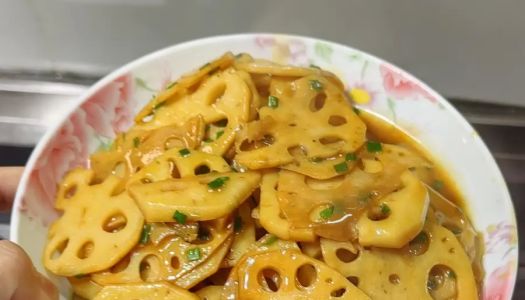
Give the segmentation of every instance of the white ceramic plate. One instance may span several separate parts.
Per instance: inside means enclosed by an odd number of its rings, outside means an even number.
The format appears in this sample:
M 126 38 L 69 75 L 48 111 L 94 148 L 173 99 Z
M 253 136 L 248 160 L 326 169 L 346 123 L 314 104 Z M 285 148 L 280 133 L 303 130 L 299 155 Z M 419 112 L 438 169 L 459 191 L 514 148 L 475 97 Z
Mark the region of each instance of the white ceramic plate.
M 353 48 L 317 39 L 296 36 L 263 34 L 244 34 L 209 38 L 184 43 L 155 52 L 130 63 L 105 77 L 87 91 L 79 101 L 78 107 L 65 116 L 58 126 L 50 130 L 40 142 L 30 158 L 16 198 L 12 217 L 11 232 L 12 239 L 26 249 L 38 269 L 45 273 L 41 260 L 48 225 L 58 215 L 52 208 L 57 184 L 68 170 L 76 166 L 85 165 L 89 154 L 101 147 L 107 146 L 117 133 L 125 130 L 131 125 L 134 114 L 155 94 L 182 74 L 194 69 L 227 51 L 249 53 L 255 57 L 271 59 L 277 62 L 306 66 L 314 64 L 332 71 L 341 78 L 359 106 L 377 113 L 397 124 L 424 144 L 430 151 L 451 173 L 467 200 L 474 226 L 483 234 L 485 241 L 485 252 L 483 263 L 486 273 L 484 280 L 484 299 L 511 299 L 517 270 L 518 255 L 516 222 L 512 203 L 503 178 L 493 158 L 477 133 L 455 109 L 441 96 L 422 82 L 404 71 L 380 59 Z M 63 296 L 68 298 L 71 293 L 66 281 L 58 281 Z

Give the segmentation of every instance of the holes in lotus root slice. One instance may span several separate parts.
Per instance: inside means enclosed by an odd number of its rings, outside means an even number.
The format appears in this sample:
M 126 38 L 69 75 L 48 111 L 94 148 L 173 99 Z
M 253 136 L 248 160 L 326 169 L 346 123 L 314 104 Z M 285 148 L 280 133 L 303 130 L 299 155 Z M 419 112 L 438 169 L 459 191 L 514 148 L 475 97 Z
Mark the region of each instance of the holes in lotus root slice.
M 84 172 L 85 179 L 83 184 L 78 184 L 78 192 L 69 199 L 62 215 L 51 227 L 49 231 L 49 237 L 44 252 L 44 266 L 54 273 L 63 276 L 74 276 L 80 273 L 84 274 L 91 273 L 109 268 L 122 259 L 137 242 L 143 227 L 143 216 L 133 200 L 125 193 L 116 193 L 123 188 L 123 181 L 114 176 L 109 177 L 101 184 L 87 185 L 92 177 L 93 172 Z M 62 254 L 52 260 L 53 253 L 64 240 L 68 240 L 68 246 L 64 248 Z
M 296 282 L 298 287 L 301 288 L 308 288 L 310 287 L 316 282 L 317 278 L 317 271 L 314 265 L 307 263 L 299 267 L 296 271 Z
M 201 175 L 210 173 L 211 171 L 208 165 L 203 164 L 196 167 L 195 170 L 194 174 L 197 175 Z
M 328 120 L 328 123 L 333 126 L 336 127 L 341 126 L 347 123 L 347 122 L 346 118 L 340 115 L 331 115 Z
M 349 276 L 348 275 L 347 280 L 357 287 L 359 284 L 359 278 L 355 276 Z
M 125 216 L 121 213 L 117 213 L 110 216 L 110 217 L 105 220 L 102 227 L 104 231 L 111 233 L 115 233 L 120 231 L 125 228 L 127 224 L 127 220 Z
M 337 258 L 342 262 L 345 263 L 349 263 L 353 261 L 358 257 L 359 253 L 356 253 L 352 252 L 346 248 L 338 248 L 335 253 Z
M 77 257 L 83 260 L 89 258 L 92 254 L 94 251 L 95 244 L 91 241 L 87 241 L 80 247 L 77 253 Z
M 50 256 L 51 261 L 52 260 L 55 260 L 59 258 L 67 247 L 69 242 L 69 239 L 65 239 L 57 244 L 55 248 L 52 252 Z
M 118 272 L 105 271 L 93 274 L 93 280 L 102 285 L 114 284 L 122 282 L 165 281 L 163 280 L 174 282 L 180 280 L 189 285 L 195 284 L 206 277 L 204 275 L 218 268 L 231 243 L 230 239 L 232 228 L 217 221 L 203 223 L 198 227 L 207 228 L 210 237 L 206 240 L 197 239 L 192 242 L 185 241 L 182 237 L 173 234 L 176 230 L 171 229 L 172 234 L 166 233 L 170 229 L 168 225 L 160 226 L 154 223 L 152 224 L 150 234 L 151 243 L 136 246 L 129 254 L 129 264 L 124 268 L 119 268 Z M 188 250 L 199 248 L 200 255 L 198 259 L 192 261 L 188 257 Z M 221 252 L 218 261 L 210 264 L 210 260 L 217 252 Z M 201 264 L 208 265 L 205 272 L 201 269 L 200 275 L 195 271 Z M 223 250 L 217 250 L 222 247 L 228 247 Z
M 327 299 L 331 297 L 331 293 L 342 288 L 346 290 L 345 295 L 348 299 L 369 299 L 366 295 L 354 286 L 341 275 L 321 262 L 302 254 L 297 250 L 288 250 L 278 249 L 276 250 L 265 250 L 248 254 L 232 270 L 229 278 L 225 285 L 225 295 L 233 294 L 239 299 L 254 299 L 270 297 L 277 299 Z
M 430 240 L 429 234 L 425 231 L 421 231 L 416 237 L 409 242 L 407 246 L 405 246 L 405 251 L 409 254 L 414 256 L 418 256 L 424 254 L 428 249 L 429 248 Z
M 309 105 L 310 111 L 315 112 L 319 111 L 320 110 L 324 107 L 326 100 L 327 97 L 325 93 L 319 93 L 315 95 L 315 97 L 310 100 L 310 104 Z
M 275 270 L 271 268 L 266 268 L 258 272 L 257 278 L 259 284 L 265 291 L 270 292 L 277 292 L 279 289 L 281 285 L 281 281 L 282 281 L 280 274 Z
M 259 110 L 260 120 L 248 123 L 246 127 L 242 129 L 237 140 L 236 145 L 239 152 L 235 158 L 239 163 L 251 169 L 267 168 L 285 165 L 293 162 L 296 158 L 286 151 L 291 147 L 302 146 L 306 150 L 308 159 L 332 157 L 342 153 L 354 152 L 362 145 L 365 139 L 366 127 L 345 100 L 344 92 L 325 78 L 316 76 L 307 76 L 294 81 L 282 82 L 272 81 L 271 94 L 280 99 L 278 108 L 263 107 Z M 272 145 L 262 148 L 243 151 L 240 146 L 246 140 L 250 141 L 256 140 L 264 134 L 271 134 L 275 140 Z M 339 126 L 332 126 L 328 121 L 331 115 L 337 115 L 345 118 L 346 123 Z M 309 83 L 313 80 L 317 80 L 323 84 L 323 92 L 318 92 L 312 89 Z M 291 95 L 285 85 L 296 86 L 295 90 Z
M 321 240 L 324 261 L 345 277 L 354 276 L 359 278 L 359 288 L 373 299 L 387 298 L 392 299 L 429 299 L 433 292 L 436 299 L 477 299 L 478 295 L 476 283 L 472 269 L 470 260 L 457 239 L 452 233 L 443 227 L 433 223 L 427 223 L 424 231 L 428 234 L 429 244 L 427 251 L 417 256 L 407 255 L 403 249 L 397 250 L 374 247 L 361 249 L 358 258 L 349 263 L 342 263 L 335 257 L 335 252 L 342 243 L 337 244 L 332 241 Z M 453 253 L 449 252 L 450 247 L 456 249 Z M 350 247 L 351 243 L 345 243 Z
M 428 291 L 432 298 L 437 300 L 444 299 L 457 299 L 458 294 L 457 287 L 457 280 L 456 275 L 453 270 L 446 266 L 441 264 L 433 266 L 428 275 L 427 283 L 427 287 Z
M 331 297 L 338 298 L 343 297 L 346 292 L 346 288 L 338 288 L 340 289 L 333 290 L 330 294 Z
M 395 274 L 390 274 L 389 276 L 389 280 L 392 284 L 396 285 L 400 284 L 401 279 L 400 279 L 399 275 Z

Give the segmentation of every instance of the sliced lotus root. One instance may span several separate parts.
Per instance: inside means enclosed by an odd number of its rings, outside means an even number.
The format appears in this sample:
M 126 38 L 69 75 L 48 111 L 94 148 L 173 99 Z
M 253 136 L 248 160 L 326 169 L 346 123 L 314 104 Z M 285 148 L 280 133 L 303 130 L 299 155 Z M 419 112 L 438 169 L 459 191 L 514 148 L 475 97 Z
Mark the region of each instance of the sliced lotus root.
M 203 263 L 210 257 L 228 240 L 232 233 L 232 229 L 221 225 L 217 226 L 217 222 L 207 222 L 202 224 L 201 232 L 205 233 L 202 238 L 190 243 L 178 236 L 165 237 L 158 244 L 152 243 L 148 243 L 144 245 L 139 245 L 132 250 L 127 257 L 110 269 L 99 273 L 92 274 L 93 280 L 102 285 L 116 284 L 129 282 L 133 283 L 144 282 L 171 281 L 177 280 L 193 270 Z M 157 228 L 152 228 L 151 236 L 155 236 Z
M 366 295 L 335 270 L 327 266 L 323 263 L 294 250 L 277 250 L 254 255 L 244 259 L 237 270 L 237 299 L 369 299 Z
M 154 245 L 158 245 L 165 239 L 169 237 L 177 236 L 181 238 L 187 242 L 192 242 L 198 239 L 199 231 L 200 226 L 198 222 L 187 222 L 183 224 L 180 224 L 176 222 L 169 222 L 165 223 L 161 222 L 155 223 L 148 223 L 144 226 L 148 226 L 147 231 L 149 239 L 144 239 L 151 241 Z
M 439 297 L 433 299 L 477 299 L 477 291 L 476 284 L 468 257 L 453 233 L 441 226 L 434 224 L 429 224 L 407 247 L 407 249 L 397 250 L 377 248 L 365 249 L 358 251 L 349 243 L 335 243 L 326 239 L 321 240 L 324 261 L 343 275 L 358 283 L 357 286 L 373 299 L 432 299 L 431 294 L 447 291 L 447 297 L 443 298 Z
M 251 209 L 248 202 L 244 202 L 239 208 L 235 216 L 233 221 L 234 231 L 233 241 L 228 253 L 222 262 L 221 265 L 222 268 L 232 267 L 238 262 L 242 255 L 246 253 L 251 245 L 255 243 L 255 225 L 253 220 L 251 217 Z
M 103 286 L 100 285 L 91 280 L 91 277 L 88 275 L 84 275 L 86 276 L 69 277 L 68 280 L 70 283 L 73 290 L 74 294 L 86 299 L 92 299 L 102 290 Z
M 192 293 L 182 288 L 163 282 L 157 282 L 153 283 L 134 283 L 124 284 L 105 286 L 101 291 L 93 300 L 104 300 L 127 299 L 154 300 L 162 299 L 167 300 L 199 300 L 199 297 Z
M 94 153 L 90 158 L 90 167 L 95 171 L 95 180 L 100 181 L 112 174 L 116 175 L 122 178 L 127 178 L 135 173 L 145 166 L 149 164 L 157 157 L 166 151 L 175 147 L 181 148 L 194 149 L 199 146 L 204 136 L 205 128 L 205 124 L 202 116 L 198 115 L 188 120 L 183 126 L 173 125 L 165 126 L 150 130 L 138 129 L 132 129 L 126 133 L 120 134 L 114 143 L 111 149 Z
M 263 174 L 261 186 L 261 195 L 259 207 L 259 221 L 266 230 L 271 233 L 282 239 L 288 240 L 313 241 L 315 237 L 313 230 L 310 228 L 293 228 L 282 212 L 278 201 L 276 189 L 279 177 L 279 173 L 274 172 Z
M 300 248 L 302 253 L 312 258 L 321 260 L 322 256 L 322 253 L 319 239 L 318 239 L 313 242 L 300 242 L 299 245 Z
M 223 290 L 223 286 L 219 285 L 208 285 L 196 291 L 195 294 L 202 300 L 221 300 L 221 295 Z
M 230 67 L 234 60 L 233 53 L 228 52 L 215 60 L 208 63 L 190 74 L 184 75 L 175 82 L 170 84 L 166 90 L 160 93 L 139 112 L 135 118 L 136 123 L 142 125 L 149 125 L 148 121 L 156 112 L 159 108 L 178 100 L 183 96 L 190 94 L 197 88 L 198 88 L 202 81 L 221 70 L 225 70 L 226 68 Z
M 196 285 L 205 279 L 217 272 L 220 267 L 221 263 L 225 256 L 228 252 L 232 242 L 233 238 L 230 236 L 216 251 L 212 253 L 208 259 L 203 263 L 199 265 L 194 269 L 190 272 L 188 272 L 179 278 L 174 281 L 176 285 L 184 288 L 189 289 Z
M 244 57 L 237 59 L 234 65 L 237 69 L 243 70 L 251 74 L 269 75 L 271 77 L 302 77 L 312 75 L 318 75 L 325 76 L 341 89 L 344 89 L 344 85 L 337 76 L 327 71 L 316 68 L 307 68 L 288 65 L 283 65 L 262 59 L 255 59 L 243 54 Z
M 173 221 L 173 215 L 177 211 L 186 215 L 189 221 L 201 221 L 210 220 L 222 217 L 230 213 L 245 201 L 259 185 L 260 175 L 254 172 L 239 173 L 232 172 L 228 173 L 215 173 L 178 179 L 172 179 L 146 184 L 131 185 L 128 190 L 139 206 L 148 222 L 166 222 Z
M 72 276 L 80 274 L 87 274 L 105 269 L 113 265 L 126 255 L 138 241 L 143 225 L 144 219 L 132 198 L 122 191 L 122 181 L 116 177 L 112 176 L 101 183 L 89 186 L 77 186 L 82 193 L 77 192 L 69 198 L 63 214 L 50 228 L 44 254 L 44 264 L 48 270 L 56 274 L 64 276 Z M 87 178 L 84 182 L 90 182 Z
M 326 159 L 316 158 L 309 158 L 301 154 L 294 155 L 294 162 L 282 166 L 282 169 L 298 172 L 309 177 L 321 180 L 332 178 L 351 171 L 356 166 L 356 161 L 352 160 L 348 160 L 346 154 L 340 154 Z M 338 170 L 335 166 L 340 166 L 343 164 L 347 165 L 344 170 Z
M 182 125 L 189 119 L 197 114 L 201 114 L 207 124 L 227 120 L 227 124 L 222 130 L 221 134 L 210 137 L 201 147 L 202 151 L 219 155 L 224 154 L 230 147 L 233 143 L 240 126 L 248 122 L 253 115 L 251 103 L 253 98 L 252 90 L 245 80 L 250 77 L 242 71 L 237 71 L 231 68 L 224 71 L 220 71 L 214 74 L 203 82 L 195 92 L 181 97 L 175 101 L 170 102 L 163 105 L 156 110 L 151 121 L 148 123 L 146 128 L 156 128 L 168 124 Z
M 328 158 L 343 153 L 355 152 L 364 142 L 365 138 L 366 126 L 353 111 L 344 96 L 344 91 L 332 83 L 324 77 L 311 75 L 294 81 L 282 80 L 273 80 L 270 89 L 270 95 L 278 98 L 271 106 L 262 107 L 259 112 L 260 120 L 251 122 L 240 132 L 236 144 L 238 152 L 234 160 L 250 169 L 256 169 L 280 166 L 294 162 L 293 150 L 299 148 L 303 151 L 308 159 Z
M 359 243 L 364 246 L 372 246 L 390 248 L 400 248 L 415 237 L 423 228 L 428 209 L 429 201 L 427 190 L 423 184 L 409 171 L 405 171 L 401 176 L 403 187 L 379 200 L 380 203 L 375 212 L 372 207 L 367 213 L 362 214 L 357 224 L 357 228 L 359 232 Z
M 72 202 L 71 198 L 77 194 L 82 194 L 89 190 L 94 177 L 94 172 L 91 170 L 81 168 L 77 168 L 70 171 L 63 179 L 58 188 L 55 203 L 55 208 L 59 210 L 63 210 Z
M 128 181 L 128 186 L 138 182 L 147 183 L 156 182 L 172 178 L 176 178 L 192 176 L 214 172 L 222 173 L 231 171 L 231 168 L 225 160 L 220 156 L 207 153 L 195 150 L 190 150 L 186 148 L 173 148 L 158 157 L 151 163 L 132 176 Z

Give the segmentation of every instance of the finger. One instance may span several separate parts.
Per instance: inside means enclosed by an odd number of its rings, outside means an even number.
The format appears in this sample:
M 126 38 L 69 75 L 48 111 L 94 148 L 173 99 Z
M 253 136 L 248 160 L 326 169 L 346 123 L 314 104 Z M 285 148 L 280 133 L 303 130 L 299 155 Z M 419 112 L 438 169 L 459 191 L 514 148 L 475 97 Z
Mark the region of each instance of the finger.
M 58 299 L 58 293 L 52 283 L 35 270 L 28 255 L 17 245 L 8 241 L 0 241 L 0 268 L 3 272 L 0 272 L 0 299 L 15 300 L 31 299 L 38 300 L 53 300 Z
M 12 205 L 18 184 L 22 175 L 24 168 L 22 167 L 0 167 L 0 211 L 5 211 L 10 209 Z

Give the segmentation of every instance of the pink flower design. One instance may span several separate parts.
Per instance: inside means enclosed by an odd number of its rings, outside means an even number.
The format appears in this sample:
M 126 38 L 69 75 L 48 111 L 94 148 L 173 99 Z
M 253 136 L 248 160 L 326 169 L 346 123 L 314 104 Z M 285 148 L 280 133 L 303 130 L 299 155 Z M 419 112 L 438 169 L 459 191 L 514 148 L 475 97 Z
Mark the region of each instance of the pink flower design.
M 94 129 L 97 134 L 110 138 L 114 138 L 116 134 L 125 130 L 133 123 L 133 101 L 132 97 L 133 89 L 133 78 L 129 73 L 116 79 L 102 88 L 89 98 L 82 106 L 86 113 L 86 122 Z
M 401 99 L 405 99 L 407 98 L 421 96 L 428 99 L 432 102 L 437 102 L 437 99 L 426 90 L 417 83 L 407 78 L 407 76 L 401 71 L 388 64 L 382 64 L 380 67 L 380 71 L 382 78 L 383 82 L 383 86 L 387 93 L 396 98 Z
M 290 63 L 298 65 L 308 65 L 308 59 L 306 51 L 306 45 L 302 41 L 293 39 L 277 38 L 270 36 L 264 36 L 262 35 L 255 38 L 255 44 L 260 48 L 264 49 L 269 48 L 272 50 L 274 58 L 286 58 L 287 62 L 285 63 Z
M 514 265 L 514 262 L 510 261 L 506 264 L 494 270 L 488 277 L 485 283 L 483 295 L 483 300 L 502 300 L 511 299 L 512 292 L 514 281 L 513 283 L 512 277 Z
M 505 222 L 499 222 L 501 223 L 491 225 L 487 227 L 487 232 L 485 236 L 485 248 L 487 254 L 492 253 L 496 253 L 500 247 L 511 248 L 517 244 L 516 228 L 515 225 L 512 225 Z
M 31 173 L 26 193 L 22 203 L 21 210 L 27 212 L 30 217 L 41 216 L 44 224 L 47 224 L 54 219 L 57 215 L 53 205 L 58 183 L 67 172 L 71 169 L 78 166 L 85 166 L 88 155 L 88 128 L 86 125 L 86 113 L 81 109 L 77 109 L 50 140 L 44 151 L 40 155 Z

